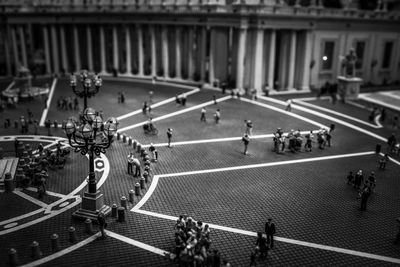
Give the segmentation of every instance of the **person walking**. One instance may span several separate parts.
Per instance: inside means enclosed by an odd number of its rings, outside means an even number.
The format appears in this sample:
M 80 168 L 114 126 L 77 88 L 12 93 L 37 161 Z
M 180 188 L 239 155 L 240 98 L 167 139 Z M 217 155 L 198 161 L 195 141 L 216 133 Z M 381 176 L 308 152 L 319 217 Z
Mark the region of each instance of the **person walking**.
M 102 237 L 104 240 L 107 236 L 105 232 L 105 228 L 107 227 L 107 224 L 104 213 L 103 212 L 99 212 L 98 216 L 97 217 L 98 224 L 102 235 Z
M 389 160 L 388 154 L 385 154 L 379 161 L 379 169 L 385 170 L 386 166 L 386 165 Z
M 361 205 L 360 210 L 362 211 L 366 211 L 367 202 L 369 197 L 371 193 L 371 188 L 368 186 L 366 186 L 361 193 Z
M 356 174 L 354 180 L 354 188 L 359 189 L 360 189 L 361 183 L 362 183 L 364 179 L 362 170 L 359 170 Z
M 202 122 L 206 122 L 206 108 L 203 107 L 201 110 L 201 116 L 200 121 Z
M 132 165 L 135 166 L 135 172 L 134 176 L 136 177 L 140 177 L 141 175 L 141 164 L 139 160 L 138 158 L 137 160 L 137 158 L 133 156 L 132 159 Z
M 130 152 L 127 158 L 127 170 L 128 174 L 133 174 L 133 159 L 134 157 L 132 152 Z
M 149 148 L 149 150 L 152 154 L 154 163 L 155 162 L 157 162 L 158 158 L 158 152 L 156 148 L 154 146 L 152 142 Z
M 244 134 L 244 137 L 243 135 L 242 140 L 244 144 L 244 154 L 246 155 L 249 153 L 247 152 L 249 141 L 250 143 L 250 138 L 248 134 Z
M 252 135 L 252 133 L 253 125 L 251 120 L 244 120 L 245 124 L 246 124 L 246 128 L 245 133 L 250 136 Z
M 168 128 L 167 131 L 168 145 L 168 147 L 171 147 L 172 131 L 173 132 L 172 128 Z
M 292 101 L 293 100 L 289 99 L 287 101 L 286 111 L 291 112 L 292 109 L 291 104 L 292 106 Z
M 270 246 L 270 249 L 272 249 L 274 245 L 274 242 L 273 237 L 276 232 L 276 228 L 274 223 L 272 222 L 272 218 L 268 218 L 268 219 L 265 225 L 265 232 L 267 236 L 267 242 Z
M 220 109 L 217 109 L 214 115 L 215 123 L 218 124 L 220 119 Z

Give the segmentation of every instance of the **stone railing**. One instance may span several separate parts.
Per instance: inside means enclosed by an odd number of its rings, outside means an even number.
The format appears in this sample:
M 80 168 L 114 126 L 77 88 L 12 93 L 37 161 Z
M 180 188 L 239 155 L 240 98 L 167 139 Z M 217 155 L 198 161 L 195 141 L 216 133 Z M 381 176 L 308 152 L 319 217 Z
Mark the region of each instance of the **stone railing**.
M 97 12 L 147 13 L 175 13 L 225 13 L 269 15 L 310 16 L 315 16 L 335 18 L 343 18 L 393 20 L 400 20 L 400 11 L 392 11 L 380 10 L 376 11 L 362 10 L 351 8 L 346 9 L 326 8 L 319 6 L 291 6 L 275 3 L 284 3 L 283 1 L 275 0 L 238 0 L 230 4 L 226 4 L 225 0 L 85 0 L 0 0 L 0 11 L 5 14 L 22 13 L 61 13 L 86 12 L 90 13 Z

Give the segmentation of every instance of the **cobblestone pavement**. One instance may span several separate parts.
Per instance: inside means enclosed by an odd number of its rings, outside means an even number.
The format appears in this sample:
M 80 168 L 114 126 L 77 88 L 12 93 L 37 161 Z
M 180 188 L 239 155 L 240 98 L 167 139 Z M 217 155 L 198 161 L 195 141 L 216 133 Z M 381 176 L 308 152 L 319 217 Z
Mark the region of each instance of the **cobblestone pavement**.
M 126 134 L 146 145 L 152 142 L 156 144 L 167 142 L 165 132 L 168 127 L 174 128 L 173 143 L 170 149 L 163 144 L 157 148 L 160 155 L 159 162 L 151 164 L 151 175 L 144 189 L 127 204 L 129 210 L 140 204 L 141 208 L 126 213 L 126 222 L 121 223 L 109 216 L 107 230 L 114 234 L 106 239 L 96 239 L 87 234 L 83 222 L 72 221 L 71 214 L 77 207 L 66 210 L 30 226 L 10 233 L 0 232 L 0 266 L 8 266 L 8 248 L 17 249 L 21 265 L 32 262 L 30 244 L 35 240 L 39 242 L 44 259 L 52 255 L 50 237 L 53 233 L 59 234 L 60 248 L 70 251 L 41 266 L 174 266 L 178 265 L 162 256 L 162 251 L 173 251 L 174 218 L 185 213 L 198 220 L 211 224 L 212 248 L 220 251 L 223 259 L 227 259 L 233 266 L 249 266 L 251 252 L 254 248 L 256 232 L 262 231 L 267 218 L 272 217 L 277 227 L 276 245 L 269 253 L 267 258 L 258 260 L 258 266 L 390 266 L 395 264 L 389 261 L 399 257 L 399 247 L 392 244 L 397 231 L 395 220 L 400 209 L 398 193 L 400 189 L 398 175 L 400 168 L 395 162 L 389 162 L 385 171 L 378 170 L 379 155 L 374 153 L 376 143 L 381 143 L 385 149 L 384 140 L 393 130 L 388 128 L 376 129 L 354 121 L 328 113 L 323 117 L 294 108 L 291 113 L 284 112 L 284 105 L 261 99 L 255 103 L 239 100 L 235 98 L 207 106 L 207 123 L 200 123 L 200 108 L 185 112 L 189 108 L 223 96 L 220 92 L 204 90 L 189 96 L 186 108 L 173 102 L 157 107 L 153 112 L 154 119 L 180 110 L 184 113 L 155 122 L 159 132 L 158 136 L 145 136 L 141 127 L 127 130 Z M 268 137 L 250 139 L 249 155 L 243 155 L 243 145 L 240 139 L 245 129 L 243 120 L 250 119 L 254 122 L 253 135 L 271 134 L 280 126 L 286 131 L 292 129 L 317 130 L 320 124 L 328 126 L 333 122 L 332 117 L 340 120 L 333 135 L 333 146 L 322 150 L 315 148 L 310 152 L 275 154 L 272 150 L 272 139 Z M 103 110 L 105 116 L 119 116 L 139 109 L 153 87 L 147 82 L 139 86 L 135 83 L 107 81 L 104 92 L 89 100 L 89 105 Z M 105 154 L 111 166 L 105 183 L 100 187 L 107 205 L 119 204 L 122 196 L 127 196 L 140 179 L 127 174 L 126 156 L 134 149 L 121 141 L 115 141 Z M 48 189 L 61 194 L 67 194 L 82 183 L 87 175 L 87 158 L 73 152 L 64 170 L 55 170 Z M 369 201 L 366 213 L 359 211 L 360 202 L 357 191 L 346 183 L 347 172 L 363 169 L 366 176 L 372 171 L 376 171 L 377 185 Z M 38 206 L 14 194 L 0 193 L 1 221 L 37 210 Z M 55 100 L 68 89 L 67 80 L 60 80 L 49 114 L 50 118 L 60 120 L 76 113 L 56 112 Z M 367 110 L 341 104 L 331 109 L 368 122 Z M 159 85 L 154 91 L 154 101 L 158 102 L 188 90 Z M 74 244 L 69 241 L 69 226 L 75 226 L 77 235 L 76 246 L 88 239 L 94 240 L 74 250 Z M 142 122 L 147 118 L 140 113 L 121 121 L 120 127 Z M 126 106 L 116 104 L 116 93 L 121 90 L 128 96 Z M 221 120 L 219 124 L 214 123 L 212 116 L 217 107 L 221 109 Z M 26 218 L 23 222 L 43 219 L 42 213 Z M 2 135 L 17 134 L 16 129 L 2 129 Z M 327 108 L 331 108 L 321 100 L 312 103 Z M 42 201 L 47 205 L 59 198 L 53 197 Z M 218 139 L 203 143 L 184 143 L 208 139 Z M 366 129 L 369 134 L 359 132 L 357 127 Z M 63 136 L 60 129 L 53 134 Z M 222 140 L 226 137 L 234 137 L 234 140 Z M 36 193 L 25 191 L 34 198 Z M 384 137 L 380 141 L 374 134 Z M 303 116 L 307 121 L 294 116 Z M 14 113 L 24 110 L 20 107 Z M 99 227 L 93 226 L 96 233 Z

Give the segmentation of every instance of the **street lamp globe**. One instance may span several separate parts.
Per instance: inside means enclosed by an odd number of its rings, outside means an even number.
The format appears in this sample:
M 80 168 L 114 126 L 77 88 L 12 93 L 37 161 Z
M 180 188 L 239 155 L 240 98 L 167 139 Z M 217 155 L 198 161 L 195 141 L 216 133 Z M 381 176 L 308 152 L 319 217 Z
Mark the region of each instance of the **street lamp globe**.
M 92 124 L 94 129 L 99 129 L 101 126 L 103 122 L 102 118 L 100 116 L 96 116 L 95 119 L 94 119 Z
M 84 87 L 89 88 L 91 87 L 92 83 L 91 79 L 87 78 L 85 78 L 84 83 Z
M 68 136 L 69 136 L 75 132 L 76 128 L 76 126 L 74 122 L 70 119 L 66 121 L 64 121 L 63 126 L 64 131 L 67 135 Z
M 107 121 L 104 127 L 104 132 L 108 135 L 106 136 L 110 137 L 114 136 L 117 131 L 117 125 L 118 123 L 116 119 L 112 117 L 112 118 L 107 119 Z
M 84 112 L 84 118 L 89 122 L 93 122 L 96 116 L 96 111 L 92 108 L 86 108 Z
M 90 139 L 92 137 L 93 133 L 93 129 L 91 125 L 87 123 L 87 124 L 84 125 L 81 129 L 81 133 L 84 139 Z

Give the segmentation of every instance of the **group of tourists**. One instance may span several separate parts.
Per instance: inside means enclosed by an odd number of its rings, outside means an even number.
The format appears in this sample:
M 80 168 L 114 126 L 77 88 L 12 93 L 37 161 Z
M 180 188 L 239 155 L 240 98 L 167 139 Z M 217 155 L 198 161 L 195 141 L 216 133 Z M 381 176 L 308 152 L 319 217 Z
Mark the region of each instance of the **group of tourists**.
M 214 118 L 215 123 L 218 124 L 220 120 L 221 117 L 220 108 L 217 108 L 213 116 Z M 201 122 L 205 122 L 207 121 L 206 116 L 207 110 L 204 106 L 201 110 L 201 114 L 200 119 Z
M 272 222 L 272 218 L 269 218 L 265 224 L 265 231 L 264 233 L 260 232 L 257 233 L 257 237 L 255 245 L 255 249 L 252 251 L 250 261 L 250 266 L 257 266 L 257 260 L 263 260 L 267 258 L 268 252 L 269 249 L 273 249 L 274 245 L 274 236 L 276 232 L 276 227 L 274 223 Z
M 313 147 L 314 139 L 315 137 L 313 131 L 306 133 L 303 138 L 300 130 L 292 130 L 285 136 L 283 132 L 282 128 L 278 128 L 273 137 L 273 151 L 279 153 L 283 153 L 286 149 L 293 153 L 300 152 L 302 148 L 304 142 L 304 152 L 311 152 Z M 331 147 L 332 133 L 334 129 L 334 125 L 331 125 L 331 129 L 322 128 L 316 132 L 316 141 L 319 149 L 323 150 L 326 146 Z
M 76 96 L 73 100 L 71 96 L 67 96 L 69 97 L 61 96 L 57 99 L 57 109 L 66 111 L 69 110 L 78 110 L 79 108 L 79 102 L 77 97 Z
M 179 262 L 180 266 L 213 267 L 219 267 L 226 266 L 224 267 L 232 266 L 225 260 L 221 260 L 221 256 L 217 249 L 211 250 L 210 228 L 208 224 L 205 224 L 201 221 L 196 221 L 192 218 L 186 215 L 180 215 L 176 222 L 174 227 L 175 233 L 175 248 L 173 253 L 174 257 L 172 257 L 173 260 Z
M 375 172 L 371 171 L 369 176 L 365 180 L 363 171 L 360 168 L 354 175 L 354 171 L 350 171 L 347 177 L 347 183 L 348 185 L 352 185 L 355 190 L 357 190 L 359 200 L 360 198 L 361 200 L 361 205 L 360 210 L 365 212 L 366 208 L 368 199 L 376 186 L 376 179 Z

